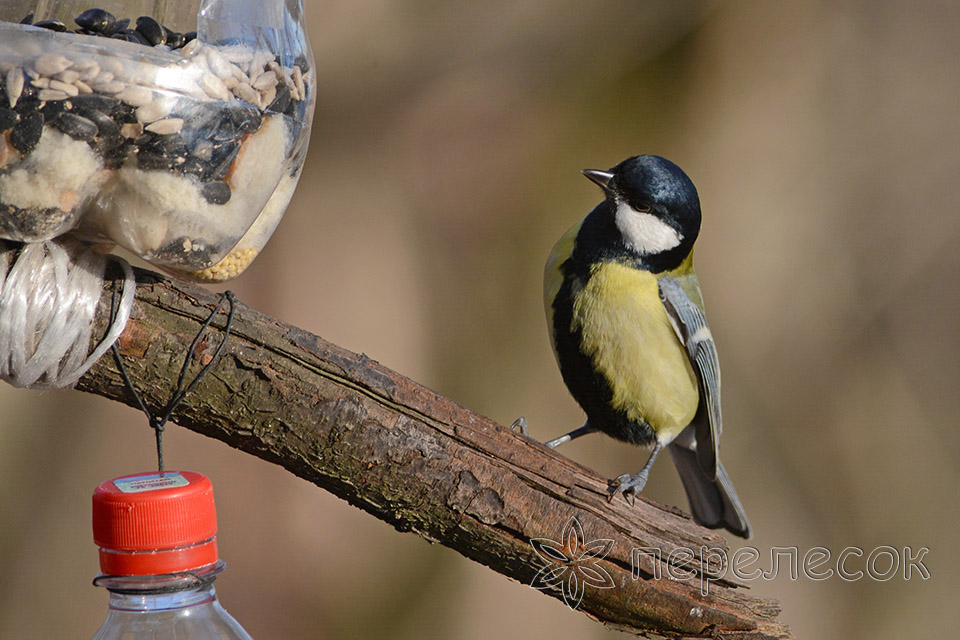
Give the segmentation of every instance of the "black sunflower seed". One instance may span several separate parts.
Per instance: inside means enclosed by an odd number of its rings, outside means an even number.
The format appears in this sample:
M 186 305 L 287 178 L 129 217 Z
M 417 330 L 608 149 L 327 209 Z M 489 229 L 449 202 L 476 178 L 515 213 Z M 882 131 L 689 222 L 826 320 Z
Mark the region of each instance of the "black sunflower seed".
M 187 151 L 187 147 L 182 137 L 178 134 L 161 135 L 147 131 L 134 140 L 134 144 L 140 151 L 173 156 L 179 156 L 186 155 Z
M 172 31 L 166 28 L 167 42 L 165 43 L 173 49 L 177 49 L 183 47 L 186 42 L 184 34 Z
M 43 114 L 45 121 L 51 121 L 58 117 L 59 114 L 67 110 L 70 105 L 69 101 L 65 100 L 48 100 L 50 101 L 40 102 L 38 110 Z
M 130 29 L 125 29 L 119 32 L 115 32 L 109 37 L 116 39 L 146 46 L 150 46 L 150 44 L 144 36 L 138 31 Z
M 105 131 L 101 129 L 96 138 L 90 145 L 97 151 L 105 157 L 110 155 L 124 144 L 125 140 L 119 133 L 115 134 L 111 131 Z
M 233 121 L 229 114 L 221 112 L 221 116 L 218 122 L 206 134 L 208 138 L 216 144 L 229 143 L 236 141 L 241 137 L 242 132 Z
M 36 241 L 58 235 L 66 231 L 64 227 L 70 217 L 70 212 L 66 212 L 58 208 L 34 207 L 21 208 L 16 206 L 0 203 L 0 229 L 6 238 L 17 238 L 23 241 Z
M 147 16 L 142 16 L 137 19 L 136 26 L 136 31 L 140 33 L 150 45 L 154 46 L 166 43 L 166 30 L 161 24 L 151 17 Z
M 123 164 L 122 160 L 125 159 L 126 153 L 125 140 L 121 137 L 114 137 L 100 136 L 89 143 L 90 147 L 100 156 L 104 159 L 105 165 L 109 168 L 117 168 Z
M 31 25 L 33 24 L 34 17 L 34 13 L 32 12 L 28 14 L 22 19 L 21 18 L 20 24 Z
M 26 88 L 24 92 L 14 108 L 15 111 L 19 113 L 22 117 L 27 114 L 40 111 L 41 107 L 45 104 L 38 100 L 32 95 L 27 95 Z
M 205 163 L 191 155 L 187 155 L 184 160 L 183 164 L 179 165 L 176 169 L 177 173 L 193 176 L 201 180 L 206 167 Z
M 309 70 L 309 64 L 305 54 L 299 54 L 295 60 L 294 65 L 300 68 L 301 72 L 305 75 Z
M 87 30 L 98 33 L 108 33 L 112 28 L 116 22 L 116 17 L 112 14 L 105 10 L 97 8 L 90 8 L 78 15 L 74 20 L 77 25 Z
M 112 113 L 112 116 L 118 124 L 135 123 L 137 122 L 136 112 L 136 108 L 121 101 L 120 103 Z
M 42 135 L 44 120 L 43 115 L 39 112 L 35 111 L 28 114 L 21 114 L 19 123 L 13 127 L 10 133 L 10 141 L 13 147 L 19 151 L 22 155 L 28 155 L 35 149 Z
M 117 20 L 114 24 L 104 35 L 111 36 L 124 30 L 128 29 L 129 25 L 131 21 L 129 18 L 122 18 L 124 19 Z
M 214 146 L 211 159 L 203 176 L 203 181 L 213 181 L 223 179 L 229 172 L 239 152 L 240 146 L 239 140 L 234 142 L 223 143 L 218 146 Z
M 159 136 L 157 141 L 154 143 L 153 148 L 166 154 L 176 157 L 185 157 L 189 152 L 188 148 L 182 137 L 178 134 L 168 134 Z
M 121 137 L 120 142 L 117 146 L 109 146 L 114 141 L 104 138 L 100 138 L 93 143 L 93 147 L 103 155 L 104 161 L 106 168 L 113 169 L 119 168 L 125 164 L 132 149 L 132 142 Z
M 201 193 L 208 203 L 222 205 L 229 201 L 232 195 L 230 187 L 225 182 L 219 181 L 205 183 L 201 189 Z
M 137 162 L 137 167 L 142 170 L 162 170 L 169 171 L 174 169 L 177 164 L 177 159 L 161 153 L 157 153 L 141 150 L 137 150 L 136 154 Z
M 42 20 L 35 23 L 34 26 L 48 29 L 53 31 L 60 32 L 64 32 L 68 29 L 62 21 L 54 19 L 48 20 Z
M 262 123 L 262 115 L 259 109 L 242 101 L 236 100 L 223 105 L 223 110 L 226 117 L 229 117 L 231 122 L 238 132 L 253 132 L 258 131 Z
M 96 124 L 98 131 L 96 135 L 100 137 L 115 138 L 122 138 L 118 125 L 106 114 L 98 110 L 76 105 L 75 101 L 72 112 Z
M 292 97 L 289 89 L 285 83 L 281 82 L 278 85 L 276 96 L 275 98 L 267 108 L 267 110 L 277 113 L 286 114 L 288 111 Z
M 84 141 L 92 141 L 97 135 L 99 130 L 97 125 L 92 121 L 84 117 L 71 112 L 65 111 L 58 116 L 53 122 L 53 125 L 73 139 Z
M 183 129 L 188 130 L 199 130 L 204 131 L 214 129 L 219 122 L 221 115 L 221 111 L 217 105 L 213 103 L 201 102 L 187 106 L 178 113 L 178 117 L 181 117 L 184 121 Z
M 16 111 L 5 108 L 0 108 L 0 132 L 9 130 L 10 129 L 19 122 L 20 116 Z
M 82 94 L 72 98 L 70 101 L 75 108 L 83 108 L 98 111 L 104 114 L 111 115 L 118 111 L 122 104 L 120 100 L 109 96 L 93 93 L 88 94 Z
M 138 148 L 149 148 L 159 137 L 149 131 L 145 131 L 133 140 L 133 144 Z

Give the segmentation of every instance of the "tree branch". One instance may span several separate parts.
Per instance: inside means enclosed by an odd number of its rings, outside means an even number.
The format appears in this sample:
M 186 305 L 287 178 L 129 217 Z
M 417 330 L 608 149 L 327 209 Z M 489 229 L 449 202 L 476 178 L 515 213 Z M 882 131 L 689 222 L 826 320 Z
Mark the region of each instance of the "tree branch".
M 220 359 L 171 417 L 176 423 L 281 466 L 398 528 L 442 544 L 515 580 L 530 585 L 545 563 L 533 552 L 531 538 L 559 540 L 571 517 L 581 524 L 586 539 L 613 539 L 612 550 L 596 562 L 614 579 L 612 589 L 587 585 L 578 608 L 592 617 L 622 629 L 671 637 L 792 638 L 788 628 L 777 621 L 779 603 L 746 595 L 743 584 L 727 576 L 707 581 L 705 575 L 719 571 L 717 560 L 727 547 L 723 538 L 694 524 L 687 516 L 641 498 L 633 507 L 624 500 L 607 501 L 607 481 L 592 471 L 362 356 L 342 349 L 311 334 L 238 304 L 232 334 Z M 118 344 L 132 383 L 154 413 L 167 401 L 189 344 L 218 300 L 214 293 L 139 270 L 135 309 Z M 112 357 L 104 357 L 78 382 L 78 388 L 135 406 Z M 194 355 L 193 372 L 209 360 L 221 338 L 225 315 L 216 318 Z M 109 317 L 113 282 L 106 282 L 96 327 L 101 335 Z M 632 549 L 659 549 L 661 553 L 633 553 Z M 543 592 L 562 599 L 560 587 Z

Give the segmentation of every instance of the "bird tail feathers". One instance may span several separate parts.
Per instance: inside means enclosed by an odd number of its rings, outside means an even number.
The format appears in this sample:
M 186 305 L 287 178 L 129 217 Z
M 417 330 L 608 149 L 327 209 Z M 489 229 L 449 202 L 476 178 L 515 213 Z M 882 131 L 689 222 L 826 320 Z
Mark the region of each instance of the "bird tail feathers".
M 717 475 L 715 479 L 708 476 L 701 467 L 697 459 L 696 451 L 674 442 L 668 448 L 680 476 L 687 495 L 694 520 L 700 524 L 709 528 L 725 528 L 734 534 L 748 539 L 751 534 L 750 526 L 745 513 L 734 488 L 722 464 L 717 460 Z

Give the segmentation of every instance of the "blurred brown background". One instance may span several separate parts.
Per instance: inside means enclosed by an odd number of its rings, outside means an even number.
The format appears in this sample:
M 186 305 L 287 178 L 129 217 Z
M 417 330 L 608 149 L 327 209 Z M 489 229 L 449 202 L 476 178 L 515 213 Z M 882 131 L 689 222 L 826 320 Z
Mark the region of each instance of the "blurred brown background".
M 752 582 L 754 593 L 779 598 L 798 638 L 922 638 L 960 625 L 956 523 L 960 494 L 958 239 L 960 7 L 951 2 L 646 2 L 354 0 L 306 3 L 320 86 L 311 151 L 297 195 L 264 255 L 232 287 L 245 303 L 375 359 L 505 424 L 525 414 L 533 436 L 545 440 L 582 423 L 582 414 L 566 393 L 550 353 L 541 309 L 540 270 L 553 241 L 600 199 L 598 190 L 578 174 L 583 167 L 606 168 L 635 153 L 661 153 L 684 167 L 700 190 L 705 217 L 696 260 L 724 370 L 725 427 L 722 455 L 751 518 L 763 568 L 769 568 L 769 547 L 827 548 L 929 547 L 930 581 L 898 575 L 887 582 L 776 578 Z M 258 640 L 324 638 L 598 638 L 616 635 L 562 604 L 410 534 L 402 534 L 278 468 L 174 426 L 166 437 L 168 465 L 209 473 L 217 489 L 223 556 L 230 566 L 217 585 L 224 604 Z M 0 638 L 90 638 L 106 611 L 106 593 L 89 585 L 98 568 L 89 525 L 89 496 L 100 480 L 153 467 L 152 438 L 142 414 L 79 392 L 21 392 L 2 385 L 0 396 Z M 565 447 L 563 452 L 611 476 L 639 469 L 645 453 L 595 435 Z M 675 471 L 666 460 L 657 465 L 645 494 L 660 501 L 687 507 Z

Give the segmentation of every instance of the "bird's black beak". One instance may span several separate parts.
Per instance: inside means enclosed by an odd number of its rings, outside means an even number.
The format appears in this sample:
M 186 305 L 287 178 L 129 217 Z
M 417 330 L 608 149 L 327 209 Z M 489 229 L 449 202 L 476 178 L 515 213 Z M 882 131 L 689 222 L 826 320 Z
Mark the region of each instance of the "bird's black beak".
M 602 188 L 605 192 L 609 192 L 609 184 L 613 177 L 613 173 L 607 171 L 591 169 L 584 169 L 581 173 L 593 182 Z

